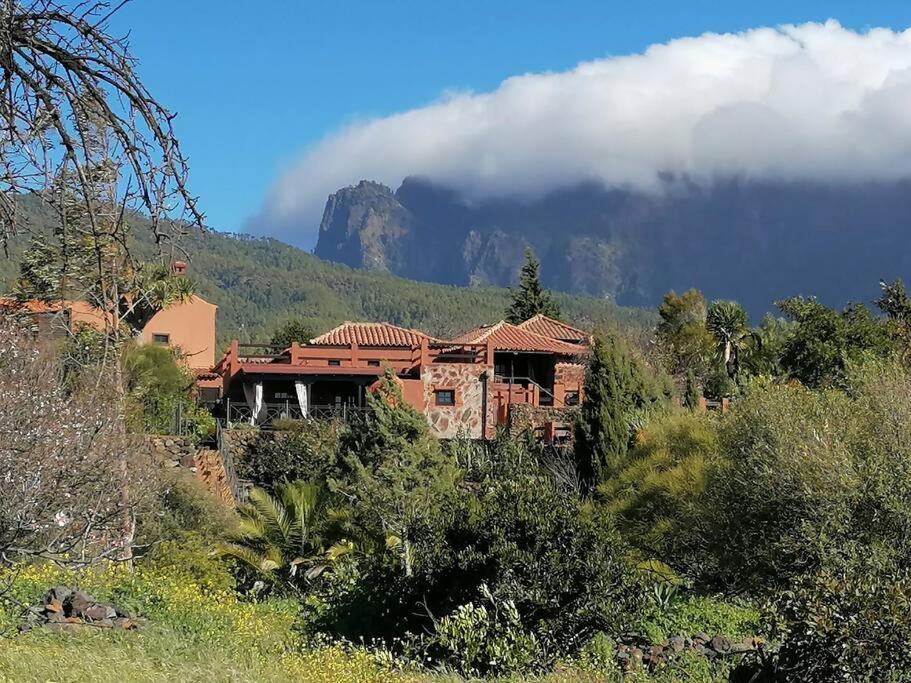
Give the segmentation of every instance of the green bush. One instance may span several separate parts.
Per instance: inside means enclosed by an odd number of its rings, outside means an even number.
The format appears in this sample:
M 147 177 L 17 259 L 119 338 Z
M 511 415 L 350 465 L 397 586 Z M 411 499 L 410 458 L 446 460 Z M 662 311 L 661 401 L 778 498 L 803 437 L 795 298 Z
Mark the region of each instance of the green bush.
M 690 529 L 700 523 L 704 508 L 704 493 L 710 470 L 716 463 L 719 448 L 717 422 L 712 416 L 679 410 L 652 420 L 638 435 L 634 446 L 615 475 L 601 484 L 598 489 L 599 496 L 616 517 L 618 528 L 645 557 L 656 558 L 678 569 L 687 569 L 691 563 L 689 544 Z
M 722 635 L 735 640 L 760 635 L 760 613 L 758 609 L 744 602 L 704 596 L 690 596 L 670 600 L 667 605 L 660 605 L 652 601 L 642 610 L 640 622 L 636 629 L 643 632 L 653 643 L 657 644 L 673 636 L 692 636 L 703 632 L 711 636 Z
M 702 564 L 694 568 L 710 586 L 759 593 L 782 585 L 818 563 L 820 534 L 837 539 L 850 525 L 860 481 L 855 446 L 861 434 L 859 406 L 840 391 L 810 391 L 797 385 L 753 382 L 722 423 L 720 441 L 722 457 L 709 469 L 704 520 L 697 531 L 705 535 L 695 543 Z
M 305 480 L 325 483 L 329 479 L 338 475 L 339 431 L 341 427 L 338 423 L 313 421 L 286 424 L 287 429 L 273 433 L 262 432 L 249 450 L 249 457 L 237 458 L 236 465 L 238 476 L 269 490 L 284 481 Z
M 123 350 L 123 374 L 128 400 L 127 421 L 132 428 L 138 431 L 155 434 L 174 434 L 178 412 L 189 434 L 198 438 L 205 438 L 215 432 L 215 419 L 203 408 L 197 406 L 192 396 L 195 385 L 195 375 L 181 363 L 176 351 L 170 348 L 148 344 L 140 345 L 130 344 Z
M 211 546 L 226 536 L 236 525 L 236 518 L 231 509 L 213 495 L 196 475 L 182 467 L 162 471 L 162 484 L 157 503 L 151 511 L 139 516 L 137 522 L 136 543 L 141 548 L 147 546 L 153 548 L 162 540 L 186 542 L 191 544 L 206 543 Z
M 828 553 L 822 567 L 811 574 L 797 577 L 788 588 L 776 596 L 767 619 L 780 630 L 775 634 L 783 640 L 776 664 L 778 679 L 790 681 L 905 681 L 911 669 L 911 621 L 908 616 L 911 605 L 911 571 L 899 561 L 890 548 L 851 544 Z
M 436 661 L 441 662 L 468 676 L 509 674 L 529 670 L 541 657 L 540 647 L 535 637 L 524 629 L 521 618 L 514 602 L 506 601 L 498 603 L 488 593 L 487 604 L 469 604 L 458 607 L 455 611 L 436 622 L 429 647 Z

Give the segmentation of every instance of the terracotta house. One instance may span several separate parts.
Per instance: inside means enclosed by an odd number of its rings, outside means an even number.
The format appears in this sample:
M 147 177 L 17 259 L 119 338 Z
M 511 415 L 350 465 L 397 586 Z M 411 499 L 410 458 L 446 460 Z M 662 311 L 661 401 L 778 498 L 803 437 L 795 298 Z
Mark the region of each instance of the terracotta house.
M 180 349 L 191 369 L 209 370 L 215 362 L 215 339 L 217 306 L 195 295 L 186 303 L 174 305 L 155 314 L 143 329 L 141 336 L 142 343 L 160 344 Z M 104 314 L 87 302 L 75 300 L 54 302 L 32 301 L 23 302 L 11 297 L 1 297 L 0 302 L 0 315 L 25 314 L 30 316 L 42 336 L 51 337 L 63 336 L 72 331 L 80 324 L 88 324 L 98 329 L 104 329 Z
M 433 433 L 440 438 L 492 436 L 497 426 L 510 420 L 513 406 L 559 410 L 574 406 L 581 398 L 583 367 L 580 362 L 587 351 L 587 334 L 538 315 L 527 328 L 502 322 L 472 330 L 451 339 L 438 339 L 419 331 L 385 323 L 346 322 L 303 345 L 293 344 L 289 349 L 233 341 L 227 353 L 209 373 L 200 375 L 200 386 L 226 420 L 266 424 L 278 418 L 305 419 L 335 416 L 341 418 L 364 409 L 366 394 L 388 367 L 392 367 L 406 401 L 426 415 Z M 551 331 L 575 341 L 547 336 Z

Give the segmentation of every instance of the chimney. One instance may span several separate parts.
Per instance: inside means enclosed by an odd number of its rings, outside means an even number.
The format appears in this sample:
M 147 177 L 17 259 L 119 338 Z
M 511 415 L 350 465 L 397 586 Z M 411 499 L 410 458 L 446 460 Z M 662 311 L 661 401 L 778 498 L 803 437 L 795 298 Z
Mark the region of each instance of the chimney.
M 183 261 L 177 260 L 172 263 L 172 273 L 176 275 L 185 275 L 187 271 L 187 263 Z

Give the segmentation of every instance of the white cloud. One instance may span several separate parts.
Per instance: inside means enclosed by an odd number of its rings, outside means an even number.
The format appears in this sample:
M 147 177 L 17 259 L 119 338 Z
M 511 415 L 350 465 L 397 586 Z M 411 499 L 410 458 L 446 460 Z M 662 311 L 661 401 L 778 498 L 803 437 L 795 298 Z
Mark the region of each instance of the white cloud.
M 583 180 L 602 180 L 605 184 L 655 188 L 659 172 L 685 173 L 703 181 L 719 175 L 853 181 L 911 176 L 911 33 L 880 29 L 858 34 L 831 21 L 821 24 L 760 28 L 737 34 L 708 34 L 651 46 L 643 54 L 595 60 L 561 73 L 528 74 L 507 79 L 492 93 L 450 93 L 443 101 L 388 117 L 358 123 L 333 133 L 311 149 L 275 183 L 260 215 L 251 222 L 255 229 L 302 243 L 312 242 L 328 193 L 366 177 L 395 186 L 407 175 L 422 175 L 476 197 L 494 194 L 532 195 Z

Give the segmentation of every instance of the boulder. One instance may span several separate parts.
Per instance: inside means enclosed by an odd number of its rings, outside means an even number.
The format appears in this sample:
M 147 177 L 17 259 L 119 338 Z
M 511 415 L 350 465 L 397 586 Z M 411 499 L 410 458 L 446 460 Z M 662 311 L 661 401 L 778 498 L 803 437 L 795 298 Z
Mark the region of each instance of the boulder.
M 723 635 L 717 635 L 710 640 L 710 647 L 718 653 L 725 654 L 731 651 L 731 641 Z
M 65 611 L 67 615 L 72 616 L 85 617 L 85 611 L 97 603 L 95 598 L 81 591 L 74 591 L 67 599 L 64 603 Z
M 116 612 L 112 607 L 100 604 L 96 604 L 84 610 L 83 614 L 85 618 L 94 622 L 100 622 L 104 620 L 110 620 L 116 617 Z

